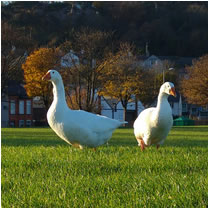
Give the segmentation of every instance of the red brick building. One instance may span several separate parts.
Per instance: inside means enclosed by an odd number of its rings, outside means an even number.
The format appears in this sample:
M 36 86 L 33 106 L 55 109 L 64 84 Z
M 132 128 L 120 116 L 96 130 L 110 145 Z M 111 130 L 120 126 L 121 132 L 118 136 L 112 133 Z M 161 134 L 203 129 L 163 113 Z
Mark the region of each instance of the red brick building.
M 12 127 L 29 127 L 33 125 L 33 105 L 32 98 L 29 98 L 27 95 L 25 90 L 23 86 L 15 83 L 13 83 L 9 85 L 8 90 L 8 97 L 9 111 L 8 109 L 9 115 L 9 126 Z

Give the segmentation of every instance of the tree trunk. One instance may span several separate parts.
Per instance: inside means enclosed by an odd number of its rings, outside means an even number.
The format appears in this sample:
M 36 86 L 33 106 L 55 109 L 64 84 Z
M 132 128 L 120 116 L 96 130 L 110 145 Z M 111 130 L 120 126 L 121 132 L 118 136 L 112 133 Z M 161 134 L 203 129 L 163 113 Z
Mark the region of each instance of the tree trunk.
M 123 100 L 121 98 L 121 102 L 124 110 L 123 113 L 123 120 L 126 121 L 126 117 L 127 109 L 128 100 L 127 99 Z
M 123 120 L 126 121 L 126 117 L 127 107 L 123 107 Z M 127 125 L 125 124 L 121 125 L 124 127 Z

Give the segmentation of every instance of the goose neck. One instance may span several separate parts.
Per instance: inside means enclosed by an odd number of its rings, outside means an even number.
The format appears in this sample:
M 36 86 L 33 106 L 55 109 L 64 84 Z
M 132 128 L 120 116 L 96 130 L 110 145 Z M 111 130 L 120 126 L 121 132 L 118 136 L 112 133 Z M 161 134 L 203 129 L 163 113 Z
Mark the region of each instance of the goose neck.
M 56 82 L 52 82 L 53 86 L 53 91 L 54 101 L 58 102 L 62 102 L 62 103 L 66 104 L 65 93 L 63 82 L 58 81 Z
M 167 104 L 168 100 L 166 99 L 168 99 L 168 95 L 164 93 L 159 93 L 157 105 L 157 109 L 160 110 L 163 104 Z

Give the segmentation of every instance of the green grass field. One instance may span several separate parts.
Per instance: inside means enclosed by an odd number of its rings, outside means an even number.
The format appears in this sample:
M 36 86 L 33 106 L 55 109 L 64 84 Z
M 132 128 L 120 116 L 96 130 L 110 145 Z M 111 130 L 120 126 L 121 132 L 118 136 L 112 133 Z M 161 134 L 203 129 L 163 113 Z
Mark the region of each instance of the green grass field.
M 128 208 L 141 207 L 181 207 L 179 208 L 201 207 L 208 208 L 208 126 L 201 126 L 199 127 L 174 127 L 171 131 L 164 145 L 158 151 L 154 146 L 146 149 L 143 153 L 140 151 L 133 134 L 133 129 L 118 129 L 114 132 L 113 136 L 108 145 L 101 146 L 95 152 L 90 149 L 79 150 L 72 147 L 60 139 L 49 128 L 13 129 L 2 129 L 1 192 L 2 208 L 40 208 L 75 207 L 79 208 L 88 207 L 106 208 L 113 207 L 117 208 L 120 207 Z

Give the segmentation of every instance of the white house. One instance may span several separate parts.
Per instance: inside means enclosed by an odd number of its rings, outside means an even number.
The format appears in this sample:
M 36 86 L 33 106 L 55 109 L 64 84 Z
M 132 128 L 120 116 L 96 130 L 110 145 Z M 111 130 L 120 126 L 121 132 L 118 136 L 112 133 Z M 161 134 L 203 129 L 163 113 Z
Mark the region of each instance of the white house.
M 101 115 L 107 116 L 107 117 L 123 121 L 124 115 L 124 110 L 122 105 L 121 102 L 115 99 L 111 99 L 102 96 L 101 99 Z M 136 119 L 136 118 L 144 109 L 144 107 L 140 101 L 137 102 L 137 108 L 135 102 L 129 102 L 127 106 L 126 119 L 127 121 L 132 122 Z
M 143 57 L 143 59 L 139 62 L 142 67 L 147 69 L 154 68 L 162 69 L 164 66 L 164 65 L 163 61 L 156 56 L 154 55 L 152 55 L 148 57 Z
M 64 55 L 61 59 L 61 66 L 64 67 L 72 67 L 80 64 L 80 62 L 78 56 L 75 55 L 75 54 L 71 49 L 70 52 Z

